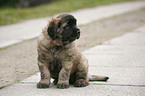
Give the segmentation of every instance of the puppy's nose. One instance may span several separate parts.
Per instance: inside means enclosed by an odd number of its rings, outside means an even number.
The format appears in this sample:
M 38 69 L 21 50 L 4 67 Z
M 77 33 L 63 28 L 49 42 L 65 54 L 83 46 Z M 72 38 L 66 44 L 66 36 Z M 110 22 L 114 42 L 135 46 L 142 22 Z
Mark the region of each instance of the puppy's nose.
M 77 33 L 80 33 L 80 30 L 78 28 Z

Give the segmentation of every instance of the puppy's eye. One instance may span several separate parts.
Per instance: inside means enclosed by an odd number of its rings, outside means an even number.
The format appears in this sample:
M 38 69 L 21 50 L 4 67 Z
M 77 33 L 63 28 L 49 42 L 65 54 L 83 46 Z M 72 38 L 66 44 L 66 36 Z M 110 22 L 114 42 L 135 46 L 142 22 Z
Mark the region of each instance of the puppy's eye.
M 69 26 L 65 26 L 62 28 L 67 29 L 69 28 Z

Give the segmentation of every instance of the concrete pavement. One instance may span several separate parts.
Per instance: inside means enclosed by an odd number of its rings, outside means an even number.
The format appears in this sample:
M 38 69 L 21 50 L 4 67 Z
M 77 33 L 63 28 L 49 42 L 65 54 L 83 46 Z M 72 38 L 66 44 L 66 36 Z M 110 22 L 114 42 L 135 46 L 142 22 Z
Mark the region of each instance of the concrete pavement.
M 12 85 L 4 88 L 0 90 L 0 96 L 52 96 L 145 96 L 145 78 L 144 80 L 145 74 L 145 25 L 135 30 L 120 37 L 104 42 L 102 45 L 96 46 L 83 52 L 83 53 L 89 60 L 89 65 L 90 65 L 89 69 L 89 73 L 91 74 L 98 75 L 102 75 L 109 76 L 109 79 L 110 78 L 108 82 L 90 82 L 90 85 L 86 87 L 82 88 L 76 88 L 71 85 L 69 89 L 57 89 L 52 83 L 49 89 L 38 89 L 37 90 L 36 85 L 40 78 L 40 74 L 38 73 L 24 80 L 17 84 Z
M 41 19 L 36 19 L 30 20 L 20 23 L 11 25 L 3 26 L 0 27 L 0 48 L 2 48 L 16 43 L 21 42 L 25 40 L 37 37 L 40 33 L 42 29 L 47 23 L 47 21 L 51 18 L 39 18 Z M 71 13 L 73 15 L 78 19 L 78 24 L 80 25 L 89 23 L 93 21 L 109 17 L 122 14 L 122 13 L 126 13 L 132 11 L 140 9 L 144 7 L 145 7 L 145 1 L 136 1 L 134 2 L 129 2 L 114 4 L 102 6 L 94 8 L 91 8 L 79 10 Z

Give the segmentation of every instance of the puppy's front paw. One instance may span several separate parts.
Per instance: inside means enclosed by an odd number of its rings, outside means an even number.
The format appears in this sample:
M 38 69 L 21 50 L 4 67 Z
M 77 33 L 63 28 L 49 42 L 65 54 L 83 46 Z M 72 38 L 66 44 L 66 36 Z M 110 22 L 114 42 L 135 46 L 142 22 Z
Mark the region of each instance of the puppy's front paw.
M 47 84 L 40 82 L 38 83 L 37 84 L 37 88 L 44 89 L 45 88 L 49 88 L 49 85 L 51 84 Z
M 69 88 L 69 84 L 57 84 L 57 88 L 62 89 Z
M 76 81 L 75 80 L 74 86 L 77 87 L 84 87 L 88 85 L 88 84 L 84 79 L 80 79 Z

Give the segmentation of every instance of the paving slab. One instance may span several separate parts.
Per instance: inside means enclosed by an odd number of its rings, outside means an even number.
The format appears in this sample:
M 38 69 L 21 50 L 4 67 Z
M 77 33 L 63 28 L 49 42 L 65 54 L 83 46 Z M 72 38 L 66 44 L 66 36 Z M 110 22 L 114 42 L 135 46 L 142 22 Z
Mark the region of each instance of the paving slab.
M 47 17 L 49 18 L 44 18 L 36 19 L 25 21 L 21 23 L 10 25 L 4 26 L 0 26 L 0 48 L 8 46 L 16 43 L 21 42 L 25 40 L 37 37 L 41 32 L 41 31 L 46 25 L 48 21 L 51 17 Z M 137 1 L 133 2 L 130 2 L 120 3 L 108 5 L 98 7 L 94 8 L 89 8 L 76 11 L 69 13 L 76 17 L 78 21 L 78 25 L 86 24 L 94 21 L 97 20 L 105 18 L 110 17 L 124 13 L 131 12 L 129 11 L 134 11 L 142 8 L 145 7 L 145 1 Z
M 121 46 L 122 47 L 112 46 L 98 46 L 98 48 L 95 48 L 99 50 L 93 50 L 92 52 L 94 53 L 90 54 L 92 53 L 85 53 L 85 55 L 89 60 L 90 67 L 91 66 L 107 66 L 124 67 L 136 67 L 134 66 L 139 67 L 145 67 L 145 63 L 144 65 L 145 59 L 145 54 L 140 54 L 143 52 L 145 52 L 145 48 L 143 47 L 131 47 L 125 46 L 127 47 Z
M 90 74 L 101 75 L 105 75 L 110 77 L 110 78 L 107 84 L 113 84 L 132 85 L 138 85 L 145 86 L 145 80 L 142 78 L 145 77 L 145 26 L 143 26 L 139 28 L 130 33 L 124 35 L 120 37 L 112 39 L 112 40 L 104 42 L 102 45 L 94 47 L 84 52 L 84 54 L 89 60 L 90 69 L 89 72 Z M 96 72 L 98 73 L 95 73 Z
M 124 35 L 118 38 L 115 38 L 109 41 L 104 42 L 102 45 L 91 48 L 88 50 L 84 52 L 84 54 L 89 60 L 90 67 L 91 66 L 110 66 L 123 67 L 127 66 L 125 67 L 145 67 L 145 48 L 145 26 L 144 26 L 134 30 L 134 31 Z
M 101 82 L 97 82 L 95 81 L 90 83 L 100 84 L 113 85 L 120 85 L 124 86 L 122 85 L 126 86 L 124 85 L 129 86 L 144 86 L 145 88 L 145 79 L 144 81 L 145 73 L 145 67 L 142 68 L 138 67 L 90 67 L 89 69 L 89 73 L 94 75 L 107 76 L 109 77 L 109 81 L 108 79 L 107 83 Z
M 102 85 L 92 84 L 86 87 L 82 88 L 77 88 L 72 86 L 71 85 L 69 89 L 56 89 L 56 87 L 54 86 L 49 86 L 52 88 L 44 89 L 37 89 L 35 84 L 31 83 L 32 84 L 20 84 L 18 85 L 16 84 L 12 86 L 8 87 L 4 89 L 1 89 L 0 92 L 1 96 L 144 96 L 145 91 L 145 87 L 127 86 L 126 87 L 122 86 L 116 86 Z

